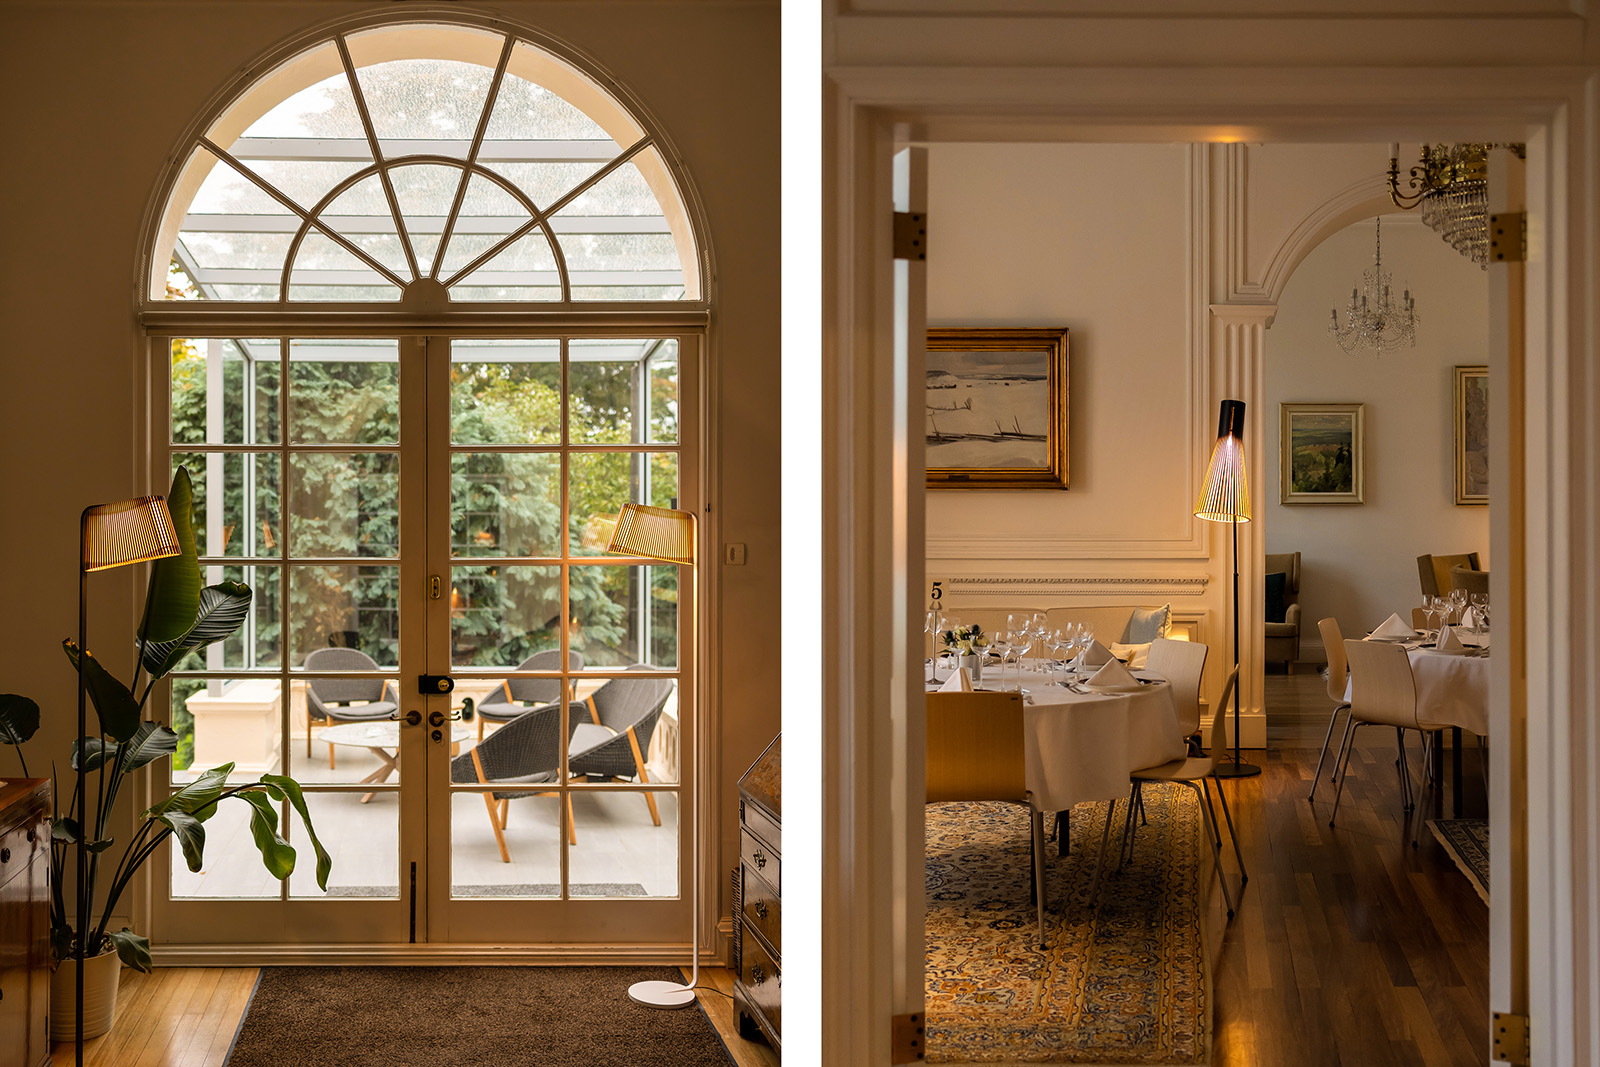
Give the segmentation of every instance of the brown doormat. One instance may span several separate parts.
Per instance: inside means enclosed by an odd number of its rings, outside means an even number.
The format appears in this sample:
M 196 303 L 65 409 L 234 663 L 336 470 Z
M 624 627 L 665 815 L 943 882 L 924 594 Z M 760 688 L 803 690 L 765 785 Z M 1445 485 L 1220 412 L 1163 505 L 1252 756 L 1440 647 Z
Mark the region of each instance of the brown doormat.
M 734 1061 L 699 1006 L 664 1011 L 637 1005 L 626 995 L 630 983 L 646 980 L 684 981 L 680 971 L 665 967 L 273 967 L 263 968 L 225 1067 L 593 1067 L 614 1064 L 630 1067 L 727 1067 Z

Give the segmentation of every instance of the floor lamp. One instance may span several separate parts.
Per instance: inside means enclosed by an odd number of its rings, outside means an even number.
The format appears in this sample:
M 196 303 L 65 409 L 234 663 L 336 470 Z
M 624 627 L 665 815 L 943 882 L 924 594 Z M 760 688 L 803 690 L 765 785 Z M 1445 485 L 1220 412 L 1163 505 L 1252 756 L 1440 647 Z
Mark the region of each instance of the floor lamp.
M 623 506 L 607 548 L 608 553 L 656 560 L 693 567 L 695 560 L 695 516 L 689 512 L 630 503 Z M 692 977 L 688 984 L 655 980 L 635 983 L 629 987 L 628 994 L 633 1001 L 646 1006 L 663 1009 L 679 1009 L 695 1003 L 699 961 L 698 942 L 700 876 L 699 871 L 699 820 L 697 815 L 691 820 L 692 836 L 691 868 L 692 872 Z M 679 803 L 680 819 L 684 807 Z
M 80 753 L 86 745 L 87 580 L 88 573 L 179 555 L 182 550 L 166 503 L 161 496 L 151 496 L 88 507 L 80 519 L 80 541 L 77 715 L 78 744 Z M 86 786 L 86 759 L 77 760 L 77 795 L 82 806 L 76 845 L 76 951 L 75 1002 L 76 1064 L 83 1065 L 84 964 L 88 957 L 89 914 L 87 838 L 90 832 Z
M 1197 517 L 1208 521 L 1230 523 L 1232 530 L 1233 581 L 1232 585 L 1233 645 L 1234 667 L 1238 669 L 1240 657 L 1238 526 L 1250 521 L 1249 495 L 1243 441 L 1245 403 L 1237 400 L 1223 400 L 1221 406 L 1217 439 L 1194 512 Z M 1235 685 L 1233 718 L 1234 750 L 1232 764 L 1219 764 L 1212 773 L 1219 778 L 1253 777 L 1261 772 L 1261 767 L 1242 762 L 1240 755 L 1240 687 Z

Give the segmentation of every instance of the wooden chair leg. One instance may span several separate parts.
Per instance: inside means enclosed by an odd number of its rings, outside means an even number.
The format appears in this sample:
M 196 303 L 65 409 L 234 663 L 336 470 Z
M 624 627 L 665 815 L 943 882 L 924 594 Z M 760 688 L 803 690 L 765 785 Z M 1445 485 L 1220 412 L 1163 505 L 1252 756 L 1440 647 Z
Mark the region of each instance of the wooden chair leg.
M 567 793 L 565 800 L 566 816 L 568 831 L 569 844 L 575 847 L 577 843 L 571 793 Z
M 630 727 L 627 734 L 635 763 L 638 778 L 641 783 L 649 784 L 644 758 L 634 728 Z M 662 825 L 656 800 L 653 793 L 646 791 L 645 798 L 654 825 L 658 827 Z
M 500 809 L 499 818 L 500 824 L 503 830 L 508 824 L 509 798 L 500 802 Z
M 502 860 L 505 864 L 511 862 L 502 826 L 497 816 L 497 805 L 491 794 L 486 792 L 483 796 Z
M 331 743 L 328 744 L 329 756 L 329 766 L 330 770 L 335 770 L 335 746 Z

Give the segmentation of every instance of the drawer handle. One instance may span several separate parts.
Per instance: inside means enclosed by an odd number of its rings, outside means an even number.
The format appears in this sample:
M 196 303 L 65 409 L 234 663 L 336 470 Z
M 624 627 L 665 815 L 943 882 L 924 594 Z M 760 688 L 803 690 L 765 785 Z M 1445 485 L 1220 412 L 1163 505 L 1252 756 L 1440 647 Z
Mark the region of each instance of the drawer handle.
M 10 862 L 11 854 L 11 850 L 8 848 L 0 848 L 0 863 Z
M 766 976 L 762 967 L 758 964 L 753 964 L 751 969 L 752 985 L 759 985 L 763 983 Z
M 756 865 L 757 869 L 764 869 L 767 860 L 763 852 L 758 849 L 753 852 L 752 857 Z
M 765 920 L 768 915 L 768 909 L 764 901 L 757 901 L 754 906 L 754 910 L 759 918 Z

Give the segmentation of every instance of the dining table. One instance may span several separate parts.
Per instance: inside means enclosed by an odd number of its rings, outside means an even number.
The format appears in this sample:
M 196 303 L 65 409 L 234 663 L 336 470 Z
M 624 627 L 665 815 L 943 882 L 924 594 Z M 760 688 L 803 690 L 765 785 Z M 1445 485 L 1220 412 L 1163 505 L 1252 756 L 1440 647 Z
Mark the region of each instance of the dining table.
M 1024 695 L 1025 780 L 1036 810 L 1062 812 L 1077 804 L 1121 799 L 1128 796 L 1131 772 L 1186 756 L 1171 685 L 1161 676 L 1142 669 L 1132 672 L 1140 683 L 1135 691 L 1096 693 L 1077 680 L 1092 675 L 1094 668 L 1085 668 L 1074 677 L 1058 669 L 1052 673 L 1008 672 L 1005 681 L 987 676 L 978 689 L 1021 689 Z M 927 690 L 936 691 L 952 672 L 941 664 Z M 1076 679 L 1069 685 L 1060 683 L 1067 676 Z
M 1443 652 L 1434 647 L 1433 639 L 1421 634 L 1395 641 L 1406 648 L 1414 681 L 1418 722 L 1438 729 L 1449 728 L 1452 736 L 1452 813 L 1458 819 L 1464 811 L 1460 785 L 1462 777 L 1462 739 L 1464 730 L 1483 738 L 1489 734 L 1490 636 L 1487 631 L 1474 632 L 1464 627 L 1457 627 L 1453 630 L 1465 648 L 1463 652 Z M 1344 701 L 1351 699 L 1351 689 L 1348 681 Z M 1369 634 L 1365 640 L 1383 640 Z

